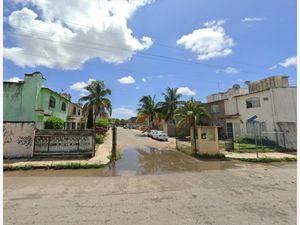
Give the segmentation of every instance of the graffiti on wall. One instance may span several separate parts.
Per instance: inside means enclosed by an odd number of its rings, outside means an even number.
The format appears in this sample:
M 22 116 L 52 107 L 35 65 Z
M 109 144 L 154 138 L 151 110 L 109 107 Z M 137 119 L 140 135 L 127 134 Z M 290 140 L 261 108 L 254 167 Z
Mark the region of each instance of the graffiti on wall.
M 33 154 L 33 144 L 35 128 L 35 123 L 33 122 L 4 122 L 3 127 L 3 139 L 4 141 L 3 145 L 4 149 L 3 155 L 4 153 L 4 158 L 10 158 L 31 157 Z

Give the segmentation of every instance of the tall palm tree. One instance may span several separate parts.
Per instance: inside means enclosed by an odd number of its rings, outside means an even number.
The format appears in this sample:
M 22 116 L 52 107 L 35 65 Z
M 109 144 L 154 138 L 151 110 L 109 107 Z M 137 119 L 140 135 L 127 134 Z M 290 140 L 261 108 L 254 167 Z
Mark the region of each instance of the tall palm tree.
M 84 88 L 89 92 L 89 95 L 81 97 L 79 101 L 87 102 L 84 104 L 84 110 L 90 113 L 93 113 L 94 118 L 93 119 L 93 125 L 95 129 L 96 121 L 96 117 L 99 116 L 110 116 L 112 112 L 112 107 L 110 99 L 107 98 L 108 95 L 111 95 L 111 90 L 107 88 L 106 87 L 103 81 L 100 81 L 96 80 L 98 81 L 93 81 L 88 85 Z
M 138 117 L 144 119 L 148 119 L 149 126 L 153 128 L 154 126 L 154 120 L 156 116 L 157 112 L 158 105 L 157 104 L 155 101 L 155 95 L 153 98 L 149 95 L 147 96 L 142 96 L 140 100 L 139 101 L 139 108 L 137 109 L 138 113 Z
M 195 155 L 196 152 L 196 145 L 195 145 L 197 137 L 197 125 L 200 125 L 201 120 L 203 117 L 207 117 L 209 116 L 205 109 L 206 108 L 197 101 L 192 98 L 191 99 L 183 103 L 183 106 L 176 109 L 175 113 L 175 117 L 177 121 L 177 125 L 178 127 L 182 127 L 186 125 L 191 126 L 189 127 L 193 129 L 193 139 L 192 150 Z
M 172 123 L 176 122 L 174 120 L 175 111 L 182 103 L 183 102 L 178 99 L 180 99 L 182 95 L 176 92 L 178 88 L 167 88 L 165 94 L 163 91 L 162 95 L 164 96 L 164 101 L 158 103 L 158 109 L 159 111 L 162 115 L 166 122 L 170 122 Z

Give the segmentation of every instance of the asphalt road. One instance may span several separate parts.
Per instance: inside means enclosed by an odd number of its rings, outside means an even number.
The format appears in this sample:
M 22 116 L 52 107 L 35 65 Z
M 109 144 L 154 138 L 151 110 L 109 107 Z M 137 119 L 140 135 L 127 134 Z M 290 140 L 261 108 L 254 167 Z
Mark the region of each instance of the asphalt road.
M 132 173 L 124 173 L 118 176 L 105 176 L 98 170 L 4 172 L 4 224 L 37 224 L 41 225 L 56 224 L 86 224 L 90 225 L 97 224 L 137 224 L 141 225 L 158 224 L 224 224 L 228 225 L 261 224 L 296 224 L 296 163 L 274 164 L 267 165 L 231 162 L 234 166 L 217 167 L 206 169 L 205 163 L 191 158 L 190 160 L 182 156 L 180 167 L 186 170 L 172 170 L 165 173 L 157 173 L 156 169 L 146 175 L 136 175 Z M 120 129 L 118 132 L 129 142 L 123 144 L 122 148 L 142 147 L 151 145 L 153 147 L 159 142 L 143 137 L 135 136 L 138 132 Z M 162 154 L 161 152 L 141 151 L 145 158 L 133 157 L 124 157 L 122 163 L 130 167 L 131 162 L 125 160 L 134 159 L 144 161 Z M 155 166 L 173 165 L 181 156 L 177 155 L 170 160 L 166 158 L 159 158 L 160 164 Z M 182 162 L 194 165 L 190 167 L 182 167 Z M 121 135 L 118 140 L 123 141 Z

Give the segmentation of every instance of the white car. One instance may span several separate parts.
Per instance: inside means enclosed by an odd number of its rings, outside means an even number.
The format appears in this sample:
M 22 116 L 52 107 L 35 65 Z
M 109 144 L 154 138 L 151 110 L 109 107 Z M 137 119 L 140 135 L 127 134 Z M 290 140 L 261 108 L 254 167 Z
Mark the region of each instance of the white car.
M 154 134 L 159 131 L 155 130 L 151 130 L 149 131 L 148 131 L 147 135 L 148 137 L 152 137 L 153 139 L 153 134 Z
M 168 141 L 168 137 L 167 133 L 166 133 L 162 131 L 158 131 L 156 132 L 152 135 L 153 139 L 161 140 Z

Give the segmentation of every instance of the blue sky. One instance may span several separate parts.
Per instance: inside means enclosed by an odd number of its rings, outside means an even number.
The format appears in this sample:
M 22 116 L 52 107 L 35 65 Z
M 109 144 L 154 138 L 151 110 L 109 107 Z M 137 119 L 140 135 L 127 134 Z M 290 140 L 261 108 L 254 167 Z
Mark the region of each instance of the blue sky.
M 169 0 L 140 0 L 136 5 L 116 0 L 113 6 L 105 1 L 76 0 L 68 9 L 63 8 L 64 1 L 38 1 L 27 0 L 21 3 L 4 0 L 4 80 L 16 77 L 23 79 L 25 73 L 41 71 L 46 78 L 46 86 L 58 92 L 63 90 L 72 94 L 72 100 L 76 102 L 81 95 L 85 93 L 79 90 L 91 79 L 103 80 L 112 91 L 111 98 L 115 116 L 127 118 L 135 114 L 139 98 L 143 95 L 156 95 L 156 100 L 161 100 L 161 93 L 168 87 L 178 87 L 184 95 L 183 100 L 192 97 L 204 101 L 207 95 L 220 91 L 225 91 L 236 83 L 245 86 L 244 81 L 248 80 L 253 81 L 274 75 L 288 75 L 291 85 L 296 85 L 296 1 L 292 0 L 263 1 L 253 0 L 238 1 L 194 0 L 179 1 Z M 97 4 L 98 11 L 93 4 Z

